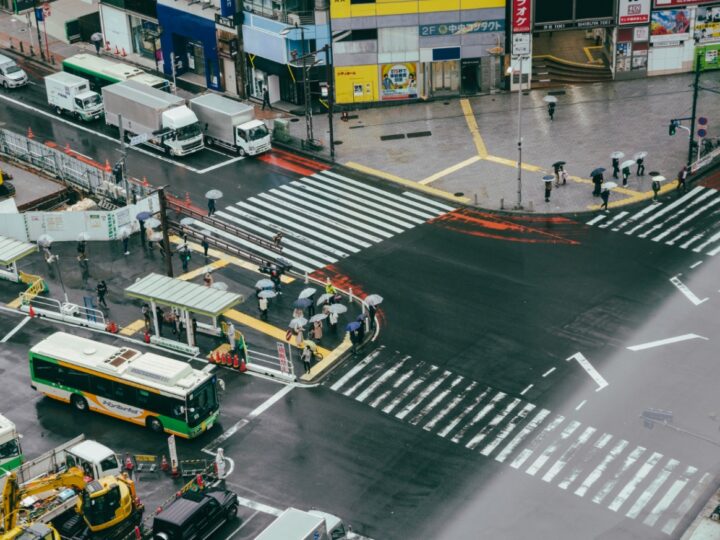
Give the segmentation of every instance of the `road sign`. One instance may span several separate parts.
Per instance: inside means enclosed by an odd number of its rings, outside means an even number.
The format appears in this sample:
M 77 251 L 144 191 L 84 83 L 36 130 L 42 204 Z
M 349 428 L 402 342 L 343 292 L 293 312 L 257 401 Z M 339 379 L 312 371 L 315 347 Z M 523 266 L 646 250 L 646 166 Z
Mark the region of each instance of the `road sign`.
M 512 55 L 516 56 L 523 55 L 529 55 L 531 42 L 529 33 L 521 33 L 519 34 L 513 34 L 512 39 Z
M 175 436 L 171 434 L 168 438 L 168 445 L 171 468 L 174 473 L 178 470 L 178 460 L 176 447 Z
M 697 133 L 700 138 L 703 138 L 707 136 L 707 130 L 703 129 L 699 129 Z
M 147 142 L 152 137 L 152 133 L 145 133 L 137 135 L 136 135 L 130 138 L 129 142 L 129 146 L 136 146 L 143 143 Z
M 698 124 L 703 126 L 708 124 L 708 119 L 705 117 L 701 117 L 699 118 L 698 119 Z
M 280 368 L 282 373 L 289 374 L 290 372 L 288 361 L 285 348 L 285 344 L 281 342 L 277 342 L 277 347 L 278 357 Z

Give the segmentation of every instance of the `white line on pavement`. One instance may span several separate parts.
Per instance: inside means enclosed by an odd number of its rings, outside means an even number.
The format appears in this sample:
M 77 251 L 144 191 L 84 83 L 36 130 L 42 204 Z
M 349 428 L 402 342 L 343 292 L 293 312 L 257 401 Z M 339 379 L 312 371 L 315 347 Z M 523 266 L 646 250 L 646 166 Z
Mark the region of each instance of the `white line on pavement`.
M 602 462 L 589 474 L 578 489 L 573 493 L 582 498 L 592 486 L 602 475 L 608 468 L 611 463 L 622 453 L 629 443 L 625 439 L 618 442 L 604 458 Z
M 520 443 L 533 431 L 537 428 L 550 413 L 550 411 L 546 409 L 542 409 L 523 429 L 495 458 L 497 462 L 504 462 L 505 460 Z
M 236 157 L 220 163 L 211 166 L 204 169 L 194 171 L 198 174 L 205 174 L 214 170 L 245 159 L 244 157 Z
M 31 319 L 28 315 L 23 320 L 14 327 L 9 333 L 4 336 L 0 343 L 5 343 L 17 332 Z
M 258 502 L 242 497 L 238 495 L 237 497 L 238 503 L 248 508 L 262 512 L 268 514 L 276 516 L 280 516 L 283 512 L 283 510 Z
M 637 345 L 627 347 L 627 349 L 633 351 L 637 351 L 661 346 L 665 345 L 684 341 L 688 340 L 697 339 L 708 340 L 709 338 L 694 334 L 686 334 L 679 336 L 673 337 Z
M 704 262 L 701 260 L 694 263 L 694 264 L 689 267 L 692 269 L 693 269 L 702 264 Z
M 583 400 L 580 404 L 576 406 L 575 410 L 577 411 L 579 410 L 586 404 L 587 400 Z
M 554 367 L 545 372 L 542 376 L 544 378 L 551 374 L 552 373 L 556 370 L 556 367 Z
M 568 425 L 561 433 L 559 438 L 552 442 L 540 455 L 525 472 L 531 476 L 533 476 L 543 467 L 550 457 L 558 448 L 581 424 L 579 421 L 571 421 Z
M 535 385 L 531 384 L 525 388 L 525 389 L 520 392 L 520 395 L 524 395 Z
M 242 521 L 240 525 L 233 531 L 229 534 L 228 539 L 229 540 L 231 539 L 249 523 L 260 511 L 256 510 L 252 515 Z
M 349 371 L 342 377 L 331 386 L 331 390 L 336 391 L 343 387 L 345 383 L 352 378 L 355 374 L 361 370 L 382 352 L 385 346 L 381 346 L 365 358 Z
M 668 280 L 681 292 L 696 306 L 697 306 L 708 300 L 708 298 L 700 299 L 683 283 L 675 276 Z
M 590 376 L 594 380 L 598 386 L 596 392 L 601 390 L 608 385 L 607 381 L 603 378 L 584 356 L 579 352 L 566 359 L 567 362 L 574 359 L 577 360 L 580 365 Z

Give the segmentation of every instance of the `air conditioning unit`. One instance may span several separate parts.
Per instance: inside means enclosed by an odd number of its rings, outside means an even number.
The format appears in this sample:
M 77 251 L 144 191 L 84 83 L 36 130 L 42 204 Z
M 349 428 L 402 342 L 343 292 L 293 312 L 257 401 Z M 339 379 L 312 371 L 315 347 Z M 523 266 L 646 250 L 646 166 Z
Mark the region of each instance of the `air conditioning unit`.
M 287 16 L 289 26 L 290 25 L 294 26 L 298 26 L 302 23 L 301 22 L 299 14 L 293 13 L 289 13 Z

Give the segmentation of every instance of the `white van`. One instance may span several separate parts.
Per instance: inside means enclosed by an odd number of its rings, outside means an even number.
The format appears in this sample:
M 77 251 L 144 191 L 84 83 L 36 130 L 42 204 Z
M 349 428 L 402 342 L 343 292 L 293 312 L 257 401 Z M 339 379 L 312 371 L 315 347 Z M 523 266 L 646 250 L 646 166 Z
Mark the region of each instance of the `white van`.
M 26 85 L 29 81 L 28 77 L 25 71 L 11 58 L 0 54 L 0 83 L 5 88 L 14 88 Z

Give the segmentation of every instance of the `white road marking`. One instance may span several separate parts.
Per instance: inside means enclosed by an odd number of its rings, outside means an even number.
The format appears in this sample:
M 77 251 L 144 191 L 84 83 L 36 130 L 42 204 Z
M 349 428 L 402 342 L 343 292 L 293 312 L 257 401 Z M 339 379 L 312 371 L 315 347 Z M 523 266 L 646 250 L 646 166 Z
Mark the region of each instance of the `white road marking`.
M 28 316 L 27 316 L 19 323 L 9 332 L 4 336 L 2 340 L 0 340 L 0 343 L 5 343 L 28 322 L 32 318 Z
M 594 380 L 598 386 L 595 392 L 599 391 L 608 386 L 607 382 L 597 371 L 584 356 L 582 353 L 578 352 L 565 360 L 568 361 L 575 359 L 580 365 L 590 376 Z
M 242 497 L 238 495 L 237 498 L 239 504 L 246 507 L 257 511 L 276 516 L 280 516 L 284 510 L 277 508 Z
M 669 212 L 686 201 L 705 189 L 701 186 L 697 186 L 685 195 L 668 206 L 664 207 L 660 211 L 655 213 L 629 231 L 625 231 L 625 234 L 630 235 L 634 233 L 637 230 L 650 223 L 659 217 Z
M 565 490 L 576 480 L 585 465 L 593 460 L 599 451 L 606 446 L 613 436 L 605 432 L 596 442 L 590 450 L 584 457 L 582 463 L 577 464 L 572 470 L 558 485 L 559 488 Z
M 638 446 L 627 456 L 620 469 L 615 474 L 592 499 L 595 504 L 600 504 L 609 493 L 613 490 L 623 474 L 632 467 L 632 466 L 643 454 L 646 450 L 646 447 Z
M 400 386 L 410 377 L 414 374 L 415 369 L 409 371 L 404 374 L 393 384 L 392 389 L 388 389 L 369 404 L 372 408 L 376 408 L 391 392 L 392 390 L 396 389 Z
M 599 226 L 598 228 L 606 228 L 620 220 L 630 212 L 624 211 L 622 211 L 616 215 L 611 219 L 600 225 Z
M 596 428 L 592 427 L 587 427 L 583 432 L 565 451 L 560 457 L 543 476 L 542 480 L 546 482 L 551 482 L 564 468 L 573 457 L 579 448 L 587 442 L 596 431 Z
M 422 383 L 439 368 L 431 365 L 427 371 L 423 373 L 416 379 L 403 391 L 397 396 L 387 405 L 381 410 L 385 413 L 388 414 L 407 397 Z
M 571 421 L 568 425 L 561 433 L 559 438 L 549 444 L 547 448 L 538 456 L 531 466 L 527 468 L 525 472 L 531 476 L 534 476 L 545 464 L 553 453 L 557 450 L 561 443 L 569 437 L 582 423 L 578 421 Z
M 351 387 L 341 393 L 347 397 L 351 397 L 355 392 L 358 389 L 368 381 L 372 377 L 373 373 L 372 372 L 368 372 L 351 386 Z
M 624 486 L 616 497 L 608 507 L 612 511 L 618 511 L 639 485 L 657 464 L 663 456 L 663 455 L 655 451 L 640 468 L 634 477 Z
M 670 518 L 662 529 L 663 532 L 669 535 L 673 533 L 680 520 L 690 509 L 700 495 L 704 488 L 706 483 L 711 477 L 710 473 L 705 473 L 701 479 L 688 496 L 675 511 L 675 515 L 671 518 Z
M 237 528 L 231 532 L 227 538 L 230 540 L 239 532 L 252 521 L 253 518 L 257 516 L 260 512 L 259 510 L 255 510 L 255 512 L 245 519 L 241 520 L 241 524 Z
M 613 231 L 617 231 L 621 229 L 626 225 L 630 224 L 636 221 L 646 214 L 656 210 L 661 207 L 658 205 L 650 204 L 642 210 L 631 216 L 627 220 L 616 227 L 613 228 Z
M 492 441 L 483 448 L 480 453 L 485 456 L 489 456 L 508 436 L 518 425 L 518 424 L 528 416 L 530 412 L 536 408 L 536 405 L 528 403 L 509 421 L 493 441 Z
M 575 410 L 578 411 L 587 403 L 587 400 L 583 400 L 581 403 L 576 406 Z
M 634 351 L 638 351 L 670 344 L 689 340 L 696 339 L 708 340 L 708 338 L 699 335 L 693 334 L 687 334 L 678 336 L 632 346 L 627 347 L 628 350 Z
M 451 392 L 453 388 L 459 384 L 465 378 L 461 376 L 457 376 L 453 381 L 449 387 L 440 393 L 423 408 L 410 422 L 412 425 L 416 425 L 431 411 Z
M 606 455 L 602 462 L 597 466 L 583 482 L 579 488 L 574 492 L 576 496 L 583 497 L 589 489 L 600 477 L 607 469 L 610 464 L 622 453 L 629 443 L 625 440 L 621 440 L 611 449 L 610 453 Z
M 381 346 L 366 357 L 344 375 L 330 387 L 332 391 L 337 391 L 341 388 L 360 371 L 364 368 L 371 362 L 381 353 L 385 346 Z
M 474 449 L 488 434 L 494 430 L 521 401 L 518 397 L 512 401 L 485 426 L 464 446 L 469 449 Z
M 488 386 L 482 393 L 477 396 L 470 405 L 469 405 L 444 428 L 438 433 L 439 436 L 444 438 L 468 415 L 479 405 L 487 394 L 492 390 Z
M 464 436 L 466 432 L 489 413 L 495 406 L 499 402 L 508 395 L 503 392 L 498 392 L 489 403 L 482 408 L 472 419 L 469 423 L 463 426 L 453 437 L 451 441 L 457 444 Z
M 354 399 L 359 402 L 363 402 L 373 391 L 396 373 L 411 356 L 406 356 L 399 361 L 387 370 Z
M 669 227 L 651 240 L 656 242 L 661 240 L 679 228 L 684 224 L 690 221 L 709 208 L 719 203 L 720 203 L 720 197 L 716 197 L 707 204 L 696 210 L 678 222 L 674 225 Z M 701 201 L 705 197 L 702 196 L 693 202 L 693 204 Z M 711 191 L 703 195 L 714 195 Z M 691 205 L 685 208 L 689 208 Z
M 205 174 L 214 170 L 245 159 L 244 157 L 236 157 L 219 163 L 201 170 L 196 170 L 197 174 Z
M 674 481 L 670 488 L 663 497 L 655 506 L 643 522 L 646 525 L 651 527 L 655 525 L 660 516 L 668 509 L 678 495 L 686 485 L 691 477 L 694 476 L 698 469 L 690 465 L 681 476 L 680 478 Z
M 565 416 L 559 415 L 542 431 L 531 441 L 530 445 L 523 450 L 515 459 L 511 464 L 511 467 L 517 469 L 522 466 L 525 462 L 541 444 L 543 440 L 565 420 Z
M 680 462 L 674 459 L 670 459 L 660 473 L 637 500 L 627 513 L 626 516 L 631 519 L 636 519 L 640 513 L 657 492 L 658 490 L 678 465 Z
M 497 462 L 504 462 L 512 452 L 525 438 L 537 428 L 550 413 L 550 411 L 546 409 L 542 409 L 513 439 L 495 458 Z
M 444 418 L 477 386 L 477 382 L 473 381 L 468 387 L 459 394 L 433 418 L 423 426 L 423 430 L 430 431 L 435 428 L 438 423 Z
M 606 215 L 607 214 L 600 214 L 591 220 L 586 223 L 586 225 L 591 226 L 605 219 Z
M 445 212 L 451 212 L 455 210 L 455 208 L 425 197 L 413 192 L 406 192 L 403 192 L 403 195 L 419 200 L 431 205 L 436 206 L 441 209 Z
M 704 262 L 701 260 L 694 263 L 694 264 L 689 267 L 692 269 L 693 269 L 702 264 Z
M 683 283 L 675 276 L 668 280 L 677 288 L 696 306 L 701 304 L 708 300 L 708 298 L 700 299 Z
M 679 246 L 680 248 L 685 249 L 686 249 L 694 243 L 699 240 L 703 238 L 705 235 L 704 233 L 699 233 L 697 234 L 696 234 L 691 238 L 687 241 Z
M 395 415 L 398 419 L 402 420 L 422 402 L 439 386 L 451 375 L 451 372 L 446 370 L 438 378 L 425 388 L 415 397 L 399 412 Z
M 720 246 L 719 246 L 708 252 L 708 255 L 713 256 L 714 256 L 718 253 L 720 253 Z
M 552 373 L 556 370 L 556 367 L 554 367 L 545 372 L 542 376 L 544 378 L 551 374 Z
M 707 246 L 716 241 L 720 238 L 720 232 L 716 233 L 703 243 L 692 250 L 694 252 L 700 252 Z
M 520 395 L 524 395 L 535 385 L 531 384 L 525 388 L 525 389 L 520 392 Z

